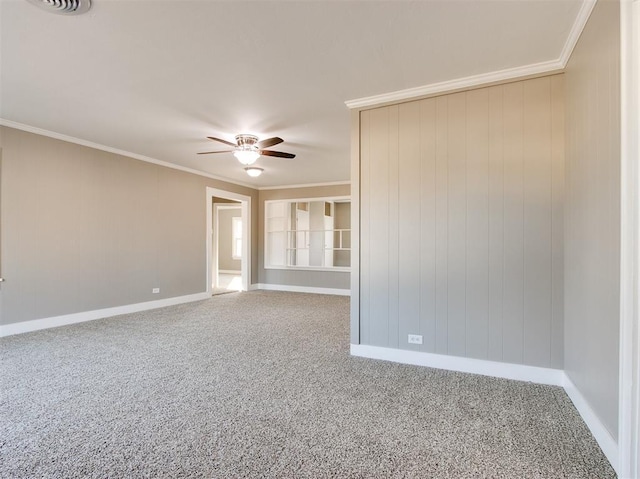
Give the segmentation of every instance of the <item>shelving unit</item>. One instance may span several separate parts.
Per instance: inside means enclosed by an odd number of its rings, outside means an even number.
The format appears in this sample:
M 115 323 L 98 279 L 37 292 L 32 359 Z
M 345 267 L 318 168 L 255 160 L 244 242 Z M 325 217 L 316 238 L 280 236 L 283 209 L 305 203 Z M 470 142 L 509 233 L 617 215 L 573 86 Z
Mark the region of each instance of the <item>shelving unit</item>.
M 334 228 L 334 203 L 330 201 L 294 201 L 274 201 L 265 203 L 265 268 L 346 269 L 350 263 L 350 246 L 351 232 L 350 228 Z M 340 255 L 338 264 L 336 264 L 336 255 Z

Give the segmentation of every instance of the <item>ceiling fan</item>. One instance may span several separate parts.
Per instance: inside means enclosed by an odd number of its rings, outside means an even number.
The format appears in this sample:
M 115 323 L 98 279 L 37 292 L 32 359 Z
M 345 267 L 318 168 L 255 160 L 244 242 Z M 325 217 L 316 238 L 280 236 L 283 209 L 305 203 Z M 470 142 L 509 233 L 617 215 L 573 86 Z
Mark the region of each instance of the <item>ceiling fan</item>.
M 283 142 L 284 140 L 278 137 L 270 138 L 260 141 L 257 136 L 248 134 L 240 134 L 235 137 L 236 144 L 225 140 L 213 137 L 207 137 L 208 139 L 219 142 L 234 148 L 232 149 L 197 153 L 200 154 L 212 154 L 232 152 L 239 162 L 247 166 L 251 165 L 261 156 L 269 156 L 287 159 L 291 159 L 295 158 L 295 154 L 264 149 Z

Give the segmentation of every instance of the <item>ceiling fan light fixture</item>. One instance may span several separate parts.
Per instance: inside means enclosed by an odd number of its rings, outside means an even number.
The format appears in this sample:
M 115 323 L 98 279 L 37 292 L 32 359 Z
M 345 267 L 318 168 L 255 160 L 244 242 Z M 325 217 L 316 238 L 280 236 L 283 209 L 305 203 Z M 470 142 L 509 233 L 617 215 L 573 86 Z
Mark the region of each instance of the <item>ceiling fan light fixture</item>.
M 263 168 L 255 167 L 246 167 L 245 170 L 249 176 L 253 177 L 257 177 L 261 175 L 262 174 L 264 170 Z
M 237 160 L 244 165 L 250 165 L 254 163 L 260 157 L 260 153 L 256 150 L 252 149 L 236 149 L 233 153 Z
M 72 15 L 78 15 L 87 12 L 91 7 L 91 0 L 27 0 L 38 7 L 55 14 Z

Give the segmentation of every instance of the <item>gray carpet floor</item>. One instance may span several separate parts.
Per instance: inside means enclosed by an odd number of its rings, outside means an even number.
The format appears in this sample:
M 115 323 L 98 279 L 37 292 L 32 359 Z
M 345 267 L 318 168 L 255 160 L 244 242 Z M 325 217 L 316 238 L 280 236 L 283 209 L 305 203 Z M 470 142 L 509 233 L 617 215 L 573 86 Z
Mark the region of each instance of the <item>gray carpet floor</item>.
M 348 297 L 259 291 L 221 295 L 203 301 L 0 339 L 0 478 L 279 477 L 398 478 L 607 478 L 616 476 L 562 388 L 350 357 L 348 339 Z

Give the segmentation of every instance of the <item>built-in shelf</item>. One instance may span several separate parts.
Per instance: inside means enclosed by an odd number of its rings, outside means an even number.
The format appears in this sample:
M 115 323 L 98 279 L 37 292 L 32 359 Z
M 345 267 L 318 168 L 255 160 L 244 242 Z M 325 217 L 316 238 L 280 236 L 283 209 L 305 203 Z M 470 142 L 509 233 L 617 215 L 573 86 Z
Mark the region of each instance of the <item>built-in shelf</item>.
M 349 270 L 350 265 L 351 238 L 350 219 L 350 200 L 343 198 L 322 198 L 324 199 L 265 201 L 265 269 L 289 269 Z

